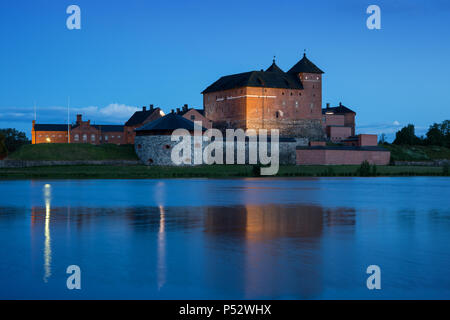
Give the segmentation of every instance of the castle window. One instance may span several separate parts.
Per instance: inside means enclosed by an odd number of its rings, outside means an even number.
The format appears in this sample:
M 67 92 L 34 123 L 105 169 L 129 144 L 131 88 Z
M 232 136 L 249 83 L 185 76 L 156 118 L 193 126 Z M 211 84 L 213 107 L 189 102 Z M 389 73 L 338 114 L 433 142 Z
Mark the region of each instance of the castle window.
M 298 108 L 298 104 L 299 105 L 297 100 L 296 102 L 295 100 L 295 107 Z
M 91 136 L 91 141 L 94 142 L 95 142 L 96 138 L 96 137 L 93 133 Z
M 191 115 L 190 119 L 193 120 L 195 120 L 195 115 Z
M 293 94 L 291 91 L 290 95 L 292 96 Z
M 109 138 L 107 134 L 105 137 L 105 141 L 108 141 Z
M 79 135 L 77 134 L 75 134 L 74 139 L 75 141 L 79 141 Z
M 282 95 L 284 95 L 284 92 L 282 92 Z
M 83 142 L 87 142 L 87 134 L 83 134 Z

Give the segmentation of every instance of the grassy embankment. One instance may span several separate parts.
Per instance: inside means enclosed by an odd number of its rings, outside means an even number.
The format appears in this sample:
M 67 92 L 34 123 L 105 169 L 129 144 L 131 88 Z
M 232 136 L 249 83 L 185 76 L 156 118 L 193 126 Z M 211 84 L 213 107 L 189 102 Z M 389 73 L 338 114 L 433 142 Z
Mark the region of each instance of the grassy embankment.
M 111 144 L 107 144 L 98 146 L 87 144 L 38 144 L 34 145 L 24 145 L 15 152 L 8 156 L 8 159 L 17 160 L 98 160 L 138 160 L 138 159 L 134 151 L 134 146 L 130 145 L 125 145 L 119 146 Z
M 220 165 L 188 167 L 163 167 L 136 165 L 132 166 L 95 166 L 85 165 L 83 166 L 63 166 L 20 168 L 0 168 L 0 179 L 89 179 L 126 179 L 203 177 L 210 178 L 253 177 L 259 175 L 259 168 L 251 165 Z M 132 146 L 121 146 L 107 145 L 97 146 L 77 144 L 69 145 L 44 145 L 29 145 L 23 147 L 9 157 L 9 159 L 27 160 L 133 160 L 137 159 Z M 286 177 L 359 176 L 358 170 L 360 166 L 293 166 L 280 166 L 277 177 Z M 448 168 L 411 166 L 377 166 L 375 175 L 380 176 L 436 176 L 445 175 Z M 407 154 L 415 160 L 424 160 L 450 158 L 450 156 L 443 157 L 446 152 L 450 153 L 450 150 L 423 150 L 421 146 L 416 149 L 424 153 L 427 157 L 411 155 L 409 150 L 397 146 L 387 147 L 398 156 L 397 160 L 412 160 L 401 154 Z
M 390 144 L 382 146 L 387 149 L 391 152 L 391 159 L 394 161 L 428 161 L 440 159 L 450 159 L 450 148 L 443 147 L 437 146 L 407 146 Z

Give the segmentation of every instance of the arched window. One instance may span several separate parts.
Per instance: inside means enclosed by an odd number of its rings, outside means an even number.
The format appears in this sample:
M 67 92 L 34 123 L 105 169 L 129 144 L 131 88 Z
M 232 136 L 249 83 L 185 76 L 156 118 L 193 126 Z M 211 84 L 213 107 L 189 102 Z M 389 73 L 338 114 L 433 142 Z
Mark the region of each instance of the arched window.
M 87 142 L 87 134 L 83 134 L 83 142 Z
M 92 134 L 91 137 L 91 141 L 94 142 L 96 141 L 96 137 L 95 134 Z
M 75 134 L 74 139 L 75 141 L 79 141 L 79 134 Z

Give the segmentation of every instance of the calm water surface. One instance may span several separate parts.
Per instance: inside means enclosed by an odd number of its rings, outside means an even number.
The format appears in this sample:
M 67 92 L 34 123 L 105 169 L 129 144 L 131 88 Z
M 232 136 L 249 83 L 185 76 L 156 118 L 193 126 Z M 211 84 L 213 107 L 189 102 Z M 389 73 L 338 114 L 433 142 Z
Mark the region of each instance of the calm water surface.
M 0 299 L 111 299 L 357 299 L 450 299 L 450 178 L 409 178 L 244 179 L 217 180 L 197 179 L 165 180 L 112 180 L 0 181 Z M 82 273 L 82 289 L 70 291 L 66 286 L 66 268 L 70 265 L 79 265 Z M 373 263 L 381 268 L 381 290 L 371 291 L 366 288 L 366 268 Z

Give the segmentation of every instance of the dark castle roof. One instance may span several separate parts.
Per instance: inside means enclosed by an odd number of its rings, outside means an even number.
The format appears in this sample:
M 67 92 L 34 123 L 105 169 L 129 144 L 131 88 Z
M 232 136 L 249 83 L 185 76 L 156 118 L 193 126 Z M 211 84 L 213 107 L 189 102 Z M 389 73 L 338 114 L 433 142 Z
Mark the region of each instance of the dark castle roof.
M 265 72 L 269 72 L 284 73 L 284 71 L 276 65 L 275 60 L 273 60 L 273 62 L 271 66 L 267 69 L 266 70 Z
M 125 126 L 132 126 L 137 125 L 142 123 L 153 113 L 157 111 L 158 113 L 160 110 L 160 108 L 154 108 L 154 109 L 139 111 L 135 112 L 132 116 L 125 124 Z
M 225 76 L 224 76 L 205 89 L 202 94 L 220 91 L 242 87 L 261 87 L 272 88 L 295 89 L 303 89 L 302 83 L 298 76 L 298 73 L 306 72 L 311 73 L 325 73 L 304 56 L 302 59 L 287 72 L 285 72 L 277 66 L 274 60 L 272 65 L 265 71 L 253 71 Z
M 222 77 L 204 90 L 202 93 L 207 93 L 242 87 L 258 87 L 275 88 L 298 89 L 303 89 L 303 86 L 300 80 L 297 76 L 285 73 L 258 71 L 249 72 L 231 75 Z
M 37 131 L 67 131 L 68 129 L 68 125 L 66 124 L 35 124 L 34 128 L 36 132 Z
M 137 132 L 147 132 L 172 131 L 178 129 L 185 129 L 189 131 L 194 131 L 195 127 L 195 123 L 181 116 L 174 113 L 170 113 L 165 116 L 149 123 L 135 130 Z M 206 131 L 207 129 L 202 127 L 202 131 Z
M 96 128 L 102 132 L 123 132 L 124 130 L 124 126 L 122 125 L 92 125 Z
M 353 113 L 357 113 L 353 111 L 340 103 L 339 102 L 339 106 L 335 107 L 327 108 L 322 109 L 322 114 L 326 114 L 326 113 L 330 112 L 334 114 L 338 114 Z
M 324 72 L 320 69 L 306 57 L 306 54 L 304 54 L 303 58 L 288 71 L 287 73 L 293 74 L 304 73 L 312 73 L 323 74 Z
M 35 124 L 34 129 L 36 131 L 67 131 L 68 129 L 68 125 L 66 124 Z M 123 132 L 124 128 L 124 126 L 120 125 L 92 125 L 92 127 L 94 127 L 99 130 L 103 132 Z M 74 125 L 70 125 L 70 129 L 72 130 L 80 126 L 76 124 Z

